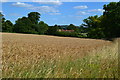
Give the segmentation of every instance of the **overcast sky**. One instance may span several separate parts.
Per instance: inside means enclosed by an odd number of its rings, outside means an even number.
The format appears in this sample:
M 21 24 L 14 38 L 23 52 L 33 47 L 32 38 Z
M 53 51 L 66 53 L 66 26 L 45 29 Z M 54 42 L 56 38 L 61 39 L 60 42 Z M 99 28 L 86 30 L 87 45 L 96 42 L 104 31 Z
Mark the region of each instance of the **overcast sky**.
M 21 17 L 26 16 L 30 12 L 39 12 L 41 15 L 40 21 L 43 21 L 49 25 L 56 25 L 54 24 L 63 25 L 67 25 L 73 23 L 71 24 L 79 25 L 81 24 L 83 19 L 87 18 L 88 16 L 99 15 L 99 16 L 102 15 L 104 10 L 103 11 L 103 6 L 104 4 L 108 4 L 110 2 L 62 2 L 59 1 L 55 2 L 6 2 L 2 3 L 2 12 L 5 16 L 4 17 L 9 20 L 10 20 L 14 23 L 16 22 L 14 21 Z

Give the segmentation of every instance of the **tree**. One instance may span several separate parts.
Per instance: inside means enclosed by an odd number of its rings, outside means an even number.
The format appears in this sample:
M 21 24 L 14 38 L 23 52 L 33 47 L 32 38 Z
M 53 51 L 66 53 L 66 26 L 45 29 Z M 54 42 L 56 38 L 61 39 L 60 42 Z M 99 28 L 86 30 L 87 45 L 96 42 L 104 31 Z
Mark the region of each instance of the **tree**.
M 81 24 L 79 28 L 79 32 L 82 33 L 87 33 L 87 28 L 83 26 L 85 25 L 83 24 Z
M 0 12 L 0 33 L 2 30 L 2 20 L 4 15 Z
M 39 22 L 38 31 L 39 34 L 44 34 L 48 29 L 48 25 L 42 21 Z
M 30 12 L 28 15 L 28 17 L 23 17 L 18 19 L 15 24 L 14 27 L 14 32 L 23 33 L 28 33 L 37 34 L 41 31 L 38 31 L 39 27 L 39 26 L 38 22 L 40 17 L 40 13 L 36 12 Z
M 104 30 L 104 32 L 107 38 L 109 38 L 120 37 L 120 2 L 112 2 L 108 4 L 103 6 L 104 11 L 105 10 L 103 14 L 104 18 L 102 21 L 102 26 Z
M 78 32 L 79 31 L 78 27 L 74 26 L 76 25 L 71 24 L 66 28 L 69 30 L 75 30 L 73 31 Z
M 6 20 L 3 16 L 4 16 L 0 11 L 0 29 L 1 27 L 0 31 L 7 32 L 12 32 L 13 30 L 13 24 L 10 20 Z
M 120 2 L 112 2 L 108 4 L 103 6 L 104 11 L 103 15 L 99 17 L 97 16 L 91 16 L 86 19 L 83 20 L 85 24 L 83 24 L 84 26 L 88 28 L 88 31 L 87 29 L 89 37 L 96 38 L 105 38 L 109 39 L 111 38 L 120 37 Z M 97 37 L 98 36 L 100 37 Z
M 71 24 L 66 28 L 69 30 L 75 30 L 76 28 L 76 26 L 72 24 Z
M 19 18 L 16 22 L 14 26 L 14 32 L 21 33 L 36 33 L 35 29 L 33 28 L 32 27 L 32 23 L 30 19 L 26 17 L 21 17 L 23 18 Z
M 86 19 L 83 20 L 84 23 L 86 23 L 81 25 L 87 28 L 88 37 L 91 38 L 104 38 L 105 36 L 103 30 L 103 28 L 101 26 L 101 21 L 103 20 L 103 16 L 98 17 L 96 14 L 95 16 L 91 16 Z
M 13 24 L 10 20 L 6 20 L 3 24 L 2 27 L 2 31 L 5 32 L 13 32 Z
M 2 21 L 3 24 L 6 20 L 3 16 Z
M 47 29 L 47 34 L 52 35 L 54 35 L 58 32 L 56 31 L 60 28 L 56 25 L 52 26 L 49 26 L 48 31 Z
M 2 19 L 4 15 L 0 12 L 0 19 Z
M 93 16 L 90 16 L 82 21 L 85 23 L 84 26 L 90 29 L 95 28 L 97 27 L 100 22 L 101 22 L 99 17 L 97 15 Z
M 40 13 L 36 12 L 30 12 L 28 15 L 28 17 L 31 21 L 33 24 L 38 24 L 39 19 L 40 17 Z

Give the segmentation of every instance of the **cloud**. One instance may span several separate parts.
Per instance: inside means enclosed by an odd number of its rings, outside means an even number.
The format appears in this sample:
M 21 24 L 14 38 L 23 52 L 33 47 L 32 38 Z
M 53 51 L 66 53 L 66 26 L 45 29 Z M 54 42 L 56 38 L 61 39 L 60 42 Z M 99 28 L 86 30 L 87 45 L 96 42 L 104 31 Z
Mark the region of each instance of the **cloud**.
M 39 2 L 40 4 L 44 4 L 57 5 L 63 5 L 61 4 L 63 3 L 58 0 L 48 0 L 50 1 L 46 0 L 33 0 L 33 2 Z
M 89 7 L 85 5 L 86 6 L 75 6 L 72 8 L 79 9 L 85 9 Z
M 85 15 L 90 14 L 84 11 L 80 11 L 75 14 L 80 15 Z
M 8 0 L 0 0 L 0 2 L 8 2 Z
M 17 2 L 12 4 L 13 6 L 22 7 L 32 7 L 32 5 L 20 2 Z
M 46 13 L 51 12 L 57 14 L 55 13 L 60 11 L 54 8 L 56 7 L 46 6 L 34 6 L 29 4 L 18 2 L 17 3 L 13 3 L 12 5 L 18 7 L 25 7 L 25 8 L 38 11 L 42 13 Z
M 61 13 L 50 13 L 50 15 L 61 15 Z
M 34 2 L 32 1 L 36 2 L 34 1 L 39 2 L 47 2 L 54 1 L 67 2 L 88 2 L 88 0 L 0 0 L 0 2 Z M 89 2 L 119 2 L 119 0 L 89 0 Z
M 60 11 L 54 8 L 55 7 L 45 6 L 40 6 L 38 7 L 31 7 L 28 9 L 36 10 L 43 13 L 50 12 L 54 12 L 55 13 Z
M 105 10 L 101 9 L 93 9 L 91 10 L 79 11 L 75 14 L 80 15 L 87 15 L 92 13 L 93 12 L 103 12 Z
M 88 10 L 88 12 L 104 12 L 104 10 L 102 9 L 91 9 L 93 10 Z

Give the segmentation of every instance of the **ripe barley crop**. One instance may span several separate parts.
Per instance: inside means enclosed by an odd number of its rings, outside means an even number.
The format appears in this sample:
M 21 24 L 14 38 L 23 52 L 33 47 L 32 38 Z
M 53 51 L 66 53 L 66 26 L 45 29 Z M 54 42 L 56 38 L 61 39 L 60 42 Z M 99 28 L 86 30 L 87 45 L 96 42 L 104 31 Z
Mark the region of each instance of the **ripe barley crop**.
M 59 37 L 40 35 L 25 34 L 5 33 L 1 33 L 3 37 L 2 40 L 3 40 L 2 47 L 3 52 L 2 55 L 2 63 L 3 67 L 2 70 L 2 74 L 3 78 L 116 78 L 118 77 L 117 73 L 118 65 L 118 57 L 117 59 L 118 54 L 117 51 L 118 47 L 118 43 L 117 42 L 113 42 L 101 40 L 87 39 L 77 38 L 63 37 Z

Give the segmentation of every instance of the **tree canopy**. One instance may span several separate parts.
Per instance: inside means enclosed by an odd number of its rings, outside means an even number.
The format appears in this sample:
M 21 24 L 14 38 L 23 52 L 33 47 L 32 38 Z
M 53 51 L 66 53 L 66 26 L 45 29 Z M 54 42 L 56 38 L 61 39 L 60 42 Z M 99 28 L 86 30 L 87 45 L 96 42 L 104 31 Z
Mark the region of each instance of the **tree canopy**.
M 30 19 L 33 24 L 38 24 L 39 19 L 40 17 L 40 13 L 36 12 L 30 12 L 28 15 L 28 19 Z
M 14 26 L 14 31 L 20 33 L 26 33 L 39 34 L 43 34 L 47 31 L 48 27 L 48 25 L 42 21 L 39 22 L 40 18 L 39 20 L 40 16 L 40 13 L 36 12 L 30 12 L 28 15 L 28 17 L 23 17 L 18 19 L 16 22 Z
M 106 37 L 110 38 L 115 37 L 120 37 L 120 2 L 112 2 L 107 5 L 104 5 L 103 9 L 106 11 L 103 13 L 104 19 L 102 21 L 102 27 L 104 28 L 104 32 L 106 36 Z
M 16 22 L 14 26 L 14 32 L 21 33 L 32 33 L 34 31 L 31 27 L 32 23 L 31 20 L 30 20 L 26 17 L 21 17 L 23 18 L 19 18 Z
M 111 2 L 111 3 L 104 5 L 103 8 L 104 9 L 103 16 L 102 14 L 99 18 L 96 14 L 96 16 L 91 16 L 86 19 L 83 20 L 84 24 L 81 25 L 88 28 L 87 29 L 88 37 L 93 38 L 111 38 L 120 37 L 120 2 Z
M 43 34 L 47 32 L 46 31 L 48 30 L 48 25 L 42 21 L 40 21 L 39 24 L 38 30 L 39 34 Z

